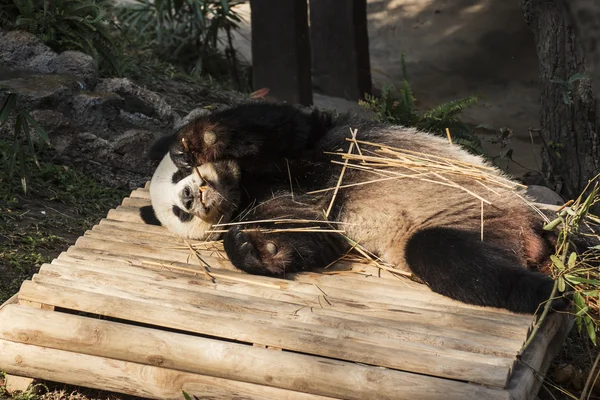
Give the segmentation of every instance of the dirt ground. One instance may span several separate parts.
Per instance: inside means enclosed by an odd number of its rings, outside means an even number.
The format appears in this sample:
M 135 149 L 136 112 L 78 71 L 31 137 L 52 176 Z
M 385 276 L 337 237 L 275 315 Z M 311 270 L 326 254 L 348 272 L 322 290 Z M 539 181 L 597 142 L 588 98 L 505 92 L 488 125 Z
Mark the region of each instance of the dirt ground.
M 505 127 L 512 129 L 515 134 L 509 146 L 513 151 L 513 159 L 527 168 L 537 169 L 536 157 L 540 150 L 538 137 L 532 147 L 528 129 L 539 126 L 539 93 L 537 81 L 537 58 L 532 35 L 526 26 L 518 2 L 494 0 L 368 0 L 368 23 L 371 70 L 374 87 L 379 88 L 390 83 L 398 86 L 402 76 L 400 58 L 402 52 L 406 53 L 409 78 L 420 108 L 428 108 L 449 100 L 475 95 L 481 98 L 480 106 L 466 113 L 464 121 L 475 125 L 486 124 L 498 129 Z M 251 63 L 250 6 L 248 1 L 238 8 L 244 21 L 234 43 L 244 60 Z M 356 110 L 359 106 L 354 102 L 316 94 L 315 104 L 321 107 Z M 496 155 L 501 151 L 498 145 L 486 143 L 485 148 L 489 155 Z M 511 164 L 508 172 L 520 176 L 526 169 Z

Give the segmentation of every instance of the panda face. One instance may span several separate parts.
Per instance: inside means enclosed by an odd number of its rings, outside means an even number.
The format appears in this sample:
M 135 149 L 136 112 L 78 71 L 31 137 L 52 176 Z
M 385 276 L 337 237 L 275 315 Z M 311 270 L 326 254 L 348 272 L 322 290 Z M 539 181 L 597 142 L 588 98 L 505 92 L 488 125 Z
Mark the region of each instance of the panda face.
M 204 240 L 208 238 L 206 231 L 211 229 L 213 224 L 228 222 L 239 205 L 240 197 L 239 179 L 240 173 L 238 165 L 232 161 L 222 161 L 214 163 L 204 164 L 198 167 L 199 174 L 194 171 L 188 173 L 178 170 L 168 154 L 161 161 L 152 178 L 150 188 L 150 194 L 152 207 L 157 218 L 163 225 L 176 234 L 184 238 Z

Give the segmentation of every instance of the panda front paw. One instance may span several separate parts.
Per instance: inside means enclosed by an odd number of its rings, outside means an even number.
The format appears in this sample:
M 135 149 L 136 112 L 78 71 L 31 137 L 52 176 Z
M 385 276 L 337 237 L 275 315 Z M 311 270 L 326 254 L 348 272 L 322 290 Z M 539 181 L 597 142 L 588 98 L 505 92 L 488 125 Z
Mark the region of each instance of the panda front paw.
M 273 276 L 277 277 L 282 276 L 287 272 L 293 272 L 286 269 L 290 262 L 289 258 L 281 248 L 265 234 L 247 227 L 243 230 L 236 226 L 229 229 L 224 238 L 224 247 L 227 254 L 234 266 L 248 273 L 260 275 Z
M 223 158 L 229 146 L 227 131 L 223 129 L 220 125 L 209 123 L 203 116 L 192 121 L 178 132 L 175 142 L 171 149 L 171 157 L 178 166 L 195 165 L 201 165 L 205 163 L 214 162 Z

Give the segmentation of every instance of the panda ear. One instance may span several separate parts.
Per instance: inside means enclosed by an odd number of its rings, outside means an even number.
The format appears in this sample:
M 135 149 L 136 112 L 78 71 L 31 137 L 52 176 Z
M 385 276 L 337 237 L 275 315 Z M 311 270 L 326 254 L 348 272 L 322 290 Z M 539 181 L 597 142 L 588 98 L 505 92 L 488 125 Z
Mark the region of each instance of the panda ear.
M 172 134 L 164 136 L 159 138 L 153 143 L 148 151 L 147 155 L 148 159 L 153 160 L 161 160 L 169 151 L 172 145 L 175 143 L 177 136 L 176 134 Z
M 162 224 L 157 218 L 152 207 L 153 206 L 143 206 L 141 207 L 140 208 L 140 216 L 143 221 L 147 224 L 161 226 Z

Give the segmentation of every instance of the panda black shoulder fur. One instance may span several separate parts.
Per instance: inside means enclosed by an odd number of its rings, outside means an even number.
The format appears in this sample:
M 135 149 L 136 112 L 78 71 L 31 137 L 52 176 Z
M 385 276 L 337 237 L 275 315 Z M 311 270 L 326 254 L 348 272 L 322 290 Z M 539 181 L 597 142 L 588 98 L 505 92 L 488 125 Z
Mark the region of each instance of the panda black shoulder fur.
M 477 157 L 444 139 L 412 129 L 366 120 L 350 115 L 333 116 L 318 111 L 307 111 L 285 104 L 247 103 L 196 118 L 177 133 L 159 140 L 151 150 L 155 154 L 166 154 L 151 181 L 151 202 L 158 221 L 182 237 L 205 239 L 205 232 L 214 222 L 257 221 L 283 218 L 322 221 L 334 192 L 306 193 L 336 186 L 342 166 L 331 162 L 333 156 L 326 154 L 348 148 L 351 129 L 357 129 L 358 139 L 450 159 L 490 167 Z M 379 180 L 378 182 L 339 189 L 328 220 L 343 223 L 346 235 L 397 268 L 408 268 L 434 291 L 465 303 L 505 308 L 516 312 L 532 313 L 549 298 L 554 281 L 537 270 L 548 258 L 552 247 L 544 236 L 541 218 L 511 189 L 494 187 L 493 192 L 470 177 L 447 175 L 457 186 L 444 186 L 426 180 L 404 179 Z M 235 225 L 223 236 L 225 251 L 235 266 L 254 275 L 285 276 L 286 273 L 324 267 L 348 252 L 349 242 L 337 232 L 301 232 L 262 233 L 257 231 L 244 231 Z M 345 171 L 343 185 L 381 178 L 371 172 L 350 168 Z M 481 202 L 469 192 L 479 193 L 491 201 L 484 206 L 484 239 L 481 240 Z M 256 228 L 261 224 L 251 223 L 243 226 L 244 230 Z M 567 306 L 566 301 L 556 301 L 556 309 Z M 279 228 L 304 226 L 297 224 L 279 224 Z M 489 169 L 498 176 L 504 177 L 499 170 Z M 197 166 L 204 181 L 192 169 Z M 186 138 L 187 152 L 180 138 Z

